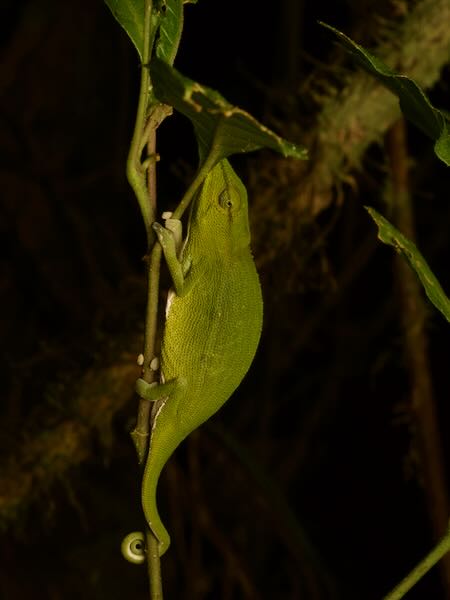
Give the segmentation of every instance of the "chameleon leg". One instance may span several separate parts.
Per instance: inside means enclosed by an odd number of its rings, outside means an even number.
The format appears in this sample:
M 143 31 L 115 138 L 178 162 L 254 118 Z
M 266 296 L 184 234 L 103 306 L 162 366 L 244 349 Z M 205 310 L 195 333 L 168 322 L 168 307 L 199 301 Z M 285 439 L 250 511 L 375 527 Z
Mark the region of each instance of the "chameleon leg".
M 178 384 L 178 380 L 176 379 L 171 380 L 165 383 L 155 384 L 156 383 L 150 384 L 143 380 L 144 379 L 139 378 L 136 383 L 135 388 L 138 395 L 142 398 L 149 401 L 156 401 L 164 397 L 170 396 L 176 388 Z
M 184 284 L 184 277 L 182 267 L 177 255 L 177 250 L 176 241 L 172 231 L 169 229 L 162 227 L 159 223 L 155 222 L 152 226 L 158 238 L 158 240 L 162 248 L 173 283 L 175 291 L 178 296 L 182 295 Z
M 179 258 L 181 249 L 183 244 L 182 233 L 182 224 L 179 219 L 165 218 L 165 229 L 171 232 L 172 236 L 173 236 L 177 255 Z

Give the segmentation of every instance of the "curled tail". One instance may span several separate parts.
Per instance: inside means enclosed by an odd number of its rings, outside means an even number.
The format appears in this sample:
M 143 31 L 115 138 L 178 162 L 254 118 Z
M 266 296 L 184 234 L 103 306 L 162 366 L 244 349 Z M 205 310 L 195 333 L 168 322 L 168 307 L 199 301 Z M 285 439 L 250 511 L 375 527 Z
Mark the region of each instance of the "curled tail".
M 161 472 L 164 466 L 177 446 L 179 442 L 174 443 L 171 435 L 167 440 L 166 432 L 161 432 L 158 427 L 152 432 L 150 451 L 146 463 L 142 480 L 141 499 L 143 509 L 146 520 L 150 529 L 158 541 L 158 552 L 161 557 L 167 550 L 170 544 L 170 537 L 159 515 L 156 496 L 158 483 Z
M 158 541 L 158 553 L 161 557 L 170 546 L 170 537 L 159 515 L 156 496 L 159 477 L 164 466 L 181 441 L 173 432 L 173 426 L 169 423 L 161 424 L 158 419 L 158 424 L 152 432 L 150 451 L 147 458 L 142 481 L 141 498 L 144 515 L 150 529 Z M 125 559 L 132 563 L 139 564 L 145 562 L 145 535 L 141 532 L 133 532 L 124 538 L 122 545 L 122 553 Z
M 146 462 L 142 480 L 141 499 L 144 515 L 150 529 L 158 541 L 158 553 L 161 557 L 170 546 L 170 537 L 160 518 L 157 506 L 157 488 L 160 475 L 163 468 L 170 457 L 181 442 L 191 430 L 181 430 L 178 422 L 177 411 L 177 403 L 173 396 L 170 401 L 166 402 L 155 418 L 150 439 L 150 447 Z M 122 547 L 122 552 L 125 558 L 132 562 L 140 562 L 134 559 L 136 554 L 142 552 L 142 563 L 145 559 L 145 547 L 143 543 L 144 537 L 142 533 L 139 538 L 133 533 L 124 540 Z M 163 386 L 173 385 L 169 382 Z M 148 385 L 142 390 L 146 392 Z

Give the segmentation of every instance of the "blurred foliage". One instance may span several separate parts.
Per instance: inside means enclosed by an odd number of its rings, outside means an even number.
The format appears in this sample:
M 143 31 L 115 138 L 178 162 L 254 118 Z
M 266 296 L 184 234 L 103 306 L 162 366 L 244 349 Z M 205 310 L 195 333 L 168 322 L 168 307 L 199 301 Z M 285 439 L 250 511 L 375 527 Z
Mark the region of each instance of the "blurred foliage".
M 257 9 L 254 3 L 201 1 L 188 9 L 177 69 L 215 88 L 290 138 L 310 146 L 312 159 L 298 176 L 291 161 L 267 154 L 233 162 L 249 185 L 255 254 L 261 268 L 265 305 L 265 328 L 256 362 L 241 388 L 213 420 L 236 441 L 230 444 L 206 426 L 184 443 L 166 469 L 160 490 L 160 506 L 174 543 L 163 563 L 166 598 L 291 598 L 361 600 L 378 600 L 433 543 L 424 496 L 400 325 L 396 282 L 390 277 L 392 252 L 377 243 L 375 229 L 362 205 L 382 206 L 389 175 L 380 131 L 377 143 L 358 151 L 368 132 L 357 127 L 341 139 L 331 126 L 338 113 L 326 112 L 331 101 L 347 107 L 346 122 L 356 119 L 366 97 L 358 96 L 350 106 L 338 94 L 351 78 L 344 56 L 316 24 L 318 19 L 331 23 L 368 47 L 392 38 L 419 1 L 283 1 L 278 11 Z M 1 297 L 4 317 L 0 320 L 2 393 L 0 441 L 1 597 L 45 599 L 146 598 L 146 572 L 124 562 L 119 553 L 121 536 L 140 525 L 137 465 L 129 434 L 135 411 L 131 384 L 138 370 L 133 357 L 140 352 L 145 285 L 141 260 L 146 240 L 136 203 L 124 177 L 125 163 L 134 118 L 140 69 L 136 53 L 101 1 L 5 0 L 1 8 L 3 62 L 0 68 Z M 448 232 L 450 221 L 448 202 L 449 175 L 419 131 L 409 130 L 409 146 L 419 246 L 445 290 L 450 289 Z M 196 156 L 191 130 L 179 116 L 165 121 L 159 137 L 161 210 L 171 208 L 191 176 Z M 449 423 L 448 336 L 444 321 L 430 313 L 428 319 L 429 349 L 440 422 Z M 448 68 L 425 83 L 434 106 L 449 106 Z M 410 599 L 444 598 L 437 570 L 410 592 Z M 369 92 L 378 124 L 385 97 L 363 79 L 359 89 Z M 330 150 L 346 159 L 320 179 Z M 311 171 L 326 191 L 316 188 L 306 211 Z M 411 64 L 423 59 L 408 47 Z M 297 213 L 291 209 L 297 195 L 303 203 Z M 297 540 L 303 530 L 309 550 Z M 281 497 L 290 510 L 280 515 Z M 443 439 L 446 458 L 450 451 L 448 437 Z

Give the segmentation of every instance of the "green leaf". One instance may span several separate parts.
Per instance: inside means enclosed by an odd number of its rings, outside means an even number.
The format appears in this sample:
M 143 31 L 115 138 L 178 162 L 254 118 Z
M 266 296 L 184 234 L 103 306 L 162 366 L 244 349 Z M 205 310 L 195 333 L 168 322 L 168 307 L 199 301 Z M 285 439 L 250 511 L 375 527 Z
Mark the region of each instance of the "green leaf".
M 435 154 L 448 166 L 450 166 L 450 131 L 448 123 L 444 123 L 443 131 L 435 143 L 434 148 Z
M 183 0 L 166 0 L 164 12 L 162 12 L 161 21 L 159 32 L 159 38 L 156 45 L 156 56 L 171 65 L 174 61 L 178 49 L 183 27 Z
M 178 71 L 161 60 L 155 58 L 151 64 L 151 78 L 153 83 L 155 96 L 162 102 L 170 105 L 190 119 L 193 124 L 198 143 L 201 164 L 213 155 L 216 162 L 233 154 L 247 152 L 266 147 L 277 151 L 284 155 L 302 159 L 307 159 L 307 151 L 304 147 L 288 142 L 267 128 L 242 109 L 231 104 L 216 91 L 204 86 L 181 75 Z
M 144 0 L 104 0 L 115 18 L 127 33 L 137 50 L 142 61 L 144 30 Z
M 370 53 L 347 36 L 338 30 L 324 23 L 319 23 L 335 34 L 345 48 L 362 67 L 374 76 L 399 98 L 401 109 L 405 117 L 420 129 L 428 136 L 435 141 L 434 149 L 436 156 L 450 167 L 450 134 L 446 118 L 444 113 L 433 107 L 426 95 L 416 82 L 409 78 L 393 71 L 378 58 Z
M 156 55 L 165 62 L 173 64 L 178 48 L 183 28 L 183 5 L 187 3 L 196 3 L 197 0 L 155 0 L 152 5 L 152 28 L 151 39 L 153 40 L 158 29 L 159 33 L 156 45 Z M 136 48 L 142 63 L 143 59 L 144 19 L 145 0 L 104 0 L 113 15 L 127 33 Z
M 376 224 L 379 230 L 378 235 L 379 239 L 384 243 L 392 246 L 405 258 L 416 273 L 422 284 L 429 299 L 450 323 L 450 301 L 444 292 L 439 282 L 430 269 L 425 260 L 415 245 L 402 234 L 382 216 L 372 208 L 365 207 Z
M 156 53 L 159 58 L 172 65 L 178 49 L 183 27 L 183 4 L 189 2 L 194 4 L 197 0 L 159 0 L 153 2 L 152 11 L 152 31 L 151 38 L 154 39 L 156 31 L 159 27 L 159 35 L 156 45 Z M 136 48 L 142 63 L 143 57 L 144 19 L 144 0 L 104 0 L 113 15 L 127 33 Z

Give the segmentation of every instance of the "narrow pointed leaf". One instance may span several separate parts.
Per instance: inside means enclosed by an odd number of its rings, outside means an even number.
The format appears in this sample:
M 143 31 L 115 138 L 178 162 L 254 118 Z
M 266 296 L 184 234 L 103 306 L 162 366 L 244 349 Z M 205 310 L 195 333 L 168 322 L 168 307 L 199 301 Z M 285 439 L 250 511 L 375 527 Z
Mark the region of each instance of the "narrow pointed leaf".
M 449 123 L 445 122 L 443 128 L 442 132 L 441 134 L 435 143 L 434 148 L 435 154 L 448 166 L 450 166 L 450 130 Z
M 247 152 L 265 147 L 275 150 L 284 155 L 302 159 L 307 159 L 307 152 L 305 148 L 285 140 L 263 125 L 242 109 L 231 104 L 216 91 L 197 83 L 182 75 L 175 69 L 159 59 L 154 59 L 151 65 L 151 75 L 155 95 L 160 101 L 170 105 L 190 119 L 194 127 L 198 143 L 201 162 L 213 153 L 217 161 L 236 153 Z
M 362 67 L 374 76 L 399 98 L 401 109 L 405 117 L 420 129 L 428 136 L 435 141 L 434 149 L 436 156 L 450 167 L 450 133 L 448 123 L 444 113 L 433 107 L 425 93 L 414 80 L 393 71 L 378 58 L 356 43 L 350 38 L 338 30 L 324 23 L 319 23 L 335 34 L 345 48 Z
M 153 3 L 152 14 L 152 27 L 154 31 L 159 27 L 159 33 L 156 45 L 156 54 L 163 61 L 173 64 L 178 49 L 183 27 L 183 5 L 187 0 L 161 0 Z M 115 18 L 127 33 L 139 54 L 141 61 L 143 56 L 144 16 L 144 0 L 104 0 Z M 193 4 L 197 0 L 190 0 Z
M 378 227 L 378 237 L 384 243 L 392 246 L 405 258 L 416 273 L 422 284 L 429 299 L 434 305 L 450 323 L 450 301 L 444 292 L 439 282 L 428 266 L 424 258 L 414 244 L 402 234 L 382 216 L 372 208 L 365 207 Z
M 142 61 L 144 30 L 144 0 L 104 0 L 115 18 L 127 33 L 139 54 Z
M 183 27 L 183 0 L 166 0 L 165 9 L 161 17 L 161 22 L 159 32 L 159 38 L 156 45 L 156 53 L 159 58 L 172 66 L 178 49 Z

